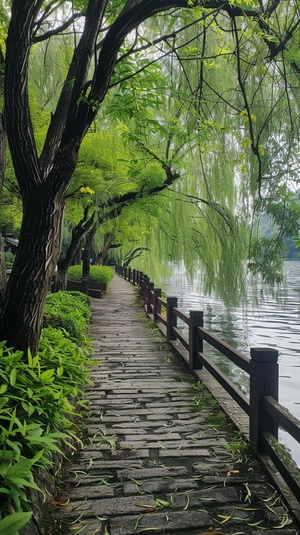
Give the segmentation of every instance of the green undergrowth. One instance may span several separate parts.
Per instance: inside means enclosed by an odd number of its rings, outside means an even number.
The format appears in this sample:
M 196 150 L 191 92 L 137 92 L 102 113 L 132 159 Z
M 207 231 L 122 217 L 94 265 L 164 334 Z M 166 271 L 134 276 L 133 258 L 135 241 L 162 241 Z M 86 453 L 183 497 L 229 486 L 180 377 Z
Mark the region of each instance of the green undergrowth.
M 104 283 L 108 286 L 114 275 L 114 271 L 108 266 L 91 265 L 90 267 L 89 280 L 92 282 L 100 282 Z M 68 278 L 77 281 L 81 281 L 82 277 L 82 265 L 74 265 L 69 267 L 68 274 Z
M 36 484 L 36 473 L 42 469 L 50 470 L 54 463 L 54 458 L 76 449 L 80 441 L 77 437 L 77 425 L 84 402 L 79 402 L 83 397 L 83 387 L 89 380 L 89 342 L 87 334 L 90 311 L 87 296 L 74 292 L 61 292 L 48 296 L 45 309 L 44 326 L 37 355 L 33 357 L 29 351 L 27 356 L 22 352 L 6 347 L 4 342 L 0 342 L 0 507 L 0 535 L 16 535 L 28 522 L 31 516 L 30 489 L 36 492 L 43 492 Z
M 71 338 L 83 345 L 87 345 L 89 343 L 88 338 L 88 324 L 91 318 L 91 313 L 89 305 L 89 297 L 79 292 L 57 292 L 47 296 L 46 304 L 44 310 L 43 327 L 51 327 L 60 329 L 62 331 L 67 333 L 69 338 Z

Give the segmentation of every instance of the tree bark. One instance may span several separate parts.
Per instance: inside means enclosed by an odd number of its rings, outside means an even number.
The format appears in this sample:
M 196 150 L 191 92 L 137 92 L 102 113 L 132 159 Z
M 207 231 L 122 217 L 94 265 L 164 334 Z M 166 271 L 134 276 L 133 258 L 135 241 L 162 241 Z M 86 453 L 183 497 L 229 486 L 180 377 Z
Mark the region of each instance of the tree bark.
M 1 234 L 0 235 L 0 309 L 3 307 L 6 288 L 7 286 L 7 275 L 5 266 L 4 247 L 3 240 Z
M 0 117 L 0 194 L 1 194 L 3 186 L 5 172 L 6 166 L 6 137 L 4 123 L 3 119 L 3 115 L 1 112 Z M 2 237 L 0 231 L 0 309 L 3 307 L 5 294 L 7 285 L 7 275 L 5 266 L 4 249 L 4 245 Z
M 0 196 L 3 188 L 6 166 L 6 134 L 5 130 L 4 117 L 2 111 L 0 114 Z M 5 294 L 7 283 L 7 275 L 5 265 L 4 249 L 4 245 L 2 237 L 0 231 L 0 309 L 3 307 Z M 3 70 L 5 62 L 3 54 L 0 48 L 0 67 L 1 71 L 0 78 L 0 88 L 1 100 L 3 96 L 4 85 L 4 81 Z
M 7 340 L 7 345 L 22 350 L 26 355 L 28 347 L 34 355 L 37 352 L 42 323 L 43 311 L 45 299 L 50 287 L 51 280 L 58 256 L 60 240 L 60 228 L 64 206 L 64 197 L 47 189 L 46 185 L 41 185 L 35 189 L 30 197 L 24 204 L 24 212 L 19 244 L 12 272 L 9 279 L 4 305 L 0 319 L 0 340 Z

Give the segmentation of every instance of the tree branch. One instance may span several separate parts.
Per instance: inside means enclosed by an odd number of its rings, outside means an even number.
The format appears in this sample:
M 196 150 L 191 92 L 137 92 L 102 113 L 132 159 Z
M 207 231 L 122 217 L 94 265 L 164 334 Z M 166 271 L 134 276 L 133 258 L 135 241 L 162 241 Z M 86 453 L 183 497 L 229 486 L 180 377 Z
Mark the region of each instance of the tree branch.
M 72 15 L 64 24 L 35 37 L 33 37 L 32 42 L 35 43 L 41 42 L 46 40 L 52 37 L 52 36 L 60 34 L 66 29 L 76 20 L 82 16 L 82 12 L 77 12 Z M 35 34 L 36 36 L 36 31 Z

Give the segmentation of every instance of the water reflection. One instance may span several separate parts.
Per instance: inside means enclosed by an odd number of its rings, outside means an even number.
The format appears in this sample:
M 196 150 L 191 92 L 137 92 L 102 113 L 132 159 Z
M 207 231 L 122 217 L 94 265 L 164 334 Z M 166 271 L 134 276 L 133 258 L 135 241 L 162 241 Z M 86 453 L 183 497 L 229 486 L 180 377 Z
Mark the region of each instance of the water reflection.
M 163 282 L 162 286 L 167 295 L 176 295 L 178 299 L 178 307 L 187 312 L 191 310 L 202 310 L 204 314 L 204 326 L 218 337 L 246 355 L 250 355 L 250 347 L 258 346 L 263 347 L 271 347 L 279 351 L 279 368 L 280 372 L 279 402 L 300 420 L 300 396 L 299 392 L 300 374 L 300 262 L 294 261 L 288 261 L 285 265 L 286 280 L 285 285 L 280 288 L 276 296 L 266 292 L 262 288 L 257 291 L 249 290 L 247 297 L 247 303 L 239 307 L 229 309 L 220 299 L 213 295 L 207 296 L 203 294 L 197 284 L 197 276 L 193 283 L 189 282 L 184 270 L 175 268 L 171 278 Z M 239 386 L 246 395 L 249 391 L 249 377 L 212 348 L 205 346 L 205 353 Z M 280 438 L 292 452 L 294 458 L 300 467 L 300 457 L 299 446 L 282 431 Z

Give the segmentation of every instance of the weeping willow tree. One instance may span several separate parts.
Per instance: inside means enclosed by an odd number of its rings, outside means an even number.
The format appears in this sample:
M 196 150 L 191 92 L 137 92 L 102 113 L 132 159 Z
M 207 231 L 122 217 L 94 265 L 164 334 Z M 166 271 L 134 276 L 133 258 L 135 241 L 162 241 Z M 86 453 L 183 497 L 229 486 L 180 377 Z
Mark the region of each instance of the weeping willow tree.
M 172 189 L 172 193 L 163 199 L 161 213 L 157 221 L 144 236 L 142 243 L 150 252 L 132 266 L 157 274 L 154 265 L 166 266 L 170 260 L 184 265 L 191 278 L 200 266 L 204 274 L 203 283 L 206 292 L 215 289 L 223 299 L 236 301 L 243 291 L 248 268 L 261 275 L 265 282 L 273 284 L 282 280 L 283 237 L 298 233 L 300 215 L 299 204 L 295 198 L 299 160 L 296 141 L 299 130 L 299 78 L 297 64 L 298 52 L 295 48 L 298 24 L 293 24 L 298 14 L 296 5 L 269 4 L 265 6 L 268 17 L 277 9 L 274 25 L 254 17 L 247 19 L 247 25 L 238 10 L 235 17 L 217 11 L 202 18 L 197 25 L 193 24 L 194 18 L 188 13 L 181 22 L 182 32 L 169 27 L 170 37 L 163 44 L 159 42 L 159 51 L 162 55 L 160 76 L 165 76 L 164 84 L 166 97 L 163 105 L 164 113 L 158 112 L 151 121 L 152 134 L 143 137 L 143 126 L 149 116 L 149 111 L 140 112 L 135 134 L 131 134 L 131 139 L 139 146 L 144 148 L 146 154 L 177 169 L 182 178 Z M 275 233 L 267 239 L 260 235 L 259 217 L 267 213 L 273 219 Z M 161 18 L 152 22 L 151 31 L 158 32 L 163 22 Z M 287 51 L 283 45 L 284 34 L 288 44 Z M 155 118 L 158 124 L 155 130 Z

